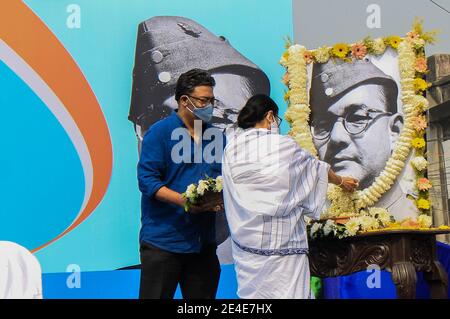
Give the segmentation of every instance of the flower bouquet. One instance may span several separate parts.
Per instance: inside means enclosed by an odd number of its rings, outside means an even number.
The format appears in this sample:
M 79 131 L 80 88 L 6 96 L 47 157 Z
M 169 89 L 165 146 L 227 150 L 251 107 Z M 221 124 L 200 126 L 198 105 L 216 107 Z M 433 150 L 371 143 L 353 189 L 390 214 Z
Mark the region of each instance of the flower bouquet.
M 223 180 L 221 175 L 216 178 L 206 177 L 208 178 L 200 180 L 197 184 L 190 184 L 184 193 L 182 193 L 182 197 L 186 199 L 186 202 L 184 207 L 186 212 L 190 211 L 191 207 L 194 205 L 203 209 L 201 210 L 208 211 L 219 212 L 224 210 L 223 193 Z

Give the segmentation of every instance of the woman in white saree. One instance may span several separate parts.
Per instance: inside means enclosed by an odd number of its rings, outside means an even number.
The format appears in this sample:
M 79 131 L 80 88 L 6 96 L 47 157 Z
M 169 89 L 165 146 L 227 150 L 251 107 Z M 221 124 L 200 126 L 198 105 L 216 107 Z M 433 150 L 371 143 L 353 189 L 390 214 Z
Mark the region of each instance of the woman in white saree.
M 222 173 L 224 181 L 224 204 L 232 240 L 232 251 L 238 283 L 238 294 L 240 298 L 312 298 L 310 286 L 310 274 L 308 260 L 308 246 L 304 216 L 308 216 L 313 219 L 319 219 L 326 197 L 327 183 L 333 183 L 348 191 L 353 191 L 359 183 L 354 178 L 337 176 L 328 164 L 319 160 L 300 148 L 290 136 L 283 136 L 278 133 L 281 120 L 278 116 L 278 107 L 272 99 L 265 95 L 256 95 L 249 100 L 241 111 L 238 118 L 239 132 L 229 137 L 223 156 Z

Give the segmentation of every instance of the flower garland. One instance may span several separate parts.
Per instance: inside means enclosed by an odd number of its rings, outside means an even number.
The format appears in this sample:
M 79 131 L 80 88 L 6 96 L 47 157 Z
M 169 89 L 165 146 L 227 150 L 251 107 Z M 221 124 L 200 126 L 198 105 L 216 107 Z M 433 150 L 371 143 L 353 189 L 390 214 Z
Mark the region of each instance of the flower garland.
M 404 39 L 394 35 L 384 38 L 372 39 L 368 37 L 359 42 L 352 44 L 338 43 L 331 47 L 324 46 L 311 51 L 300 45 L 294 45 L 288 40 L 286 44 L 287 48 L 279 63 L 287 69 L 283 81 L 289 88 L 285 95 L 288 106 L 285 117 L 291 128 L 290 134 L 302 148 L 317 156 L 317 151 L 313 143 L 309 125 L 309 119 L 311 111 L 309 104 L 307 65 L 311 63 L 325 63 L 332 59 L 339 59 L 349 62 L 362 59 L 368 54 L 377 55 L 382 55 L 388 46 L 397 51 L 400 75 L 401 99 L 403 103 L 404 121 L 404 127 L 394 146 L 392 154 L 383 170 L 371 185 L 365 189 L 352 194 L 344 193 L 337 187 L 330 187 L 328 193 L 331 204 L 325 215 L 332 217 L 342 212 L 357 213 L 364 208 L 373 206 L 391 187 L 403 169 L 412 147 L 414 151 L 414 156 L 411 161 L 417 177 L 417 188 L 419 195 L 415 204 L 422 213 L 429 214 L 430 205 L 428 192 L 432 184 L 425 177 L 427 166 L 424 135 L 427 124 L 425 112 L 429 104 L 423 95 L 429 84 L 423 79 L 427 69 L 424 47 L 425 43 L 434 43 L 436 32 L 423 32 L 422 21 L 416 19 L 411 30 Z
M 430 216 L 423 214 L 414 219 L 408 218 L 400 222 L 395 221 L 394 217 L 384 208 L 379 208 L 374 207 L 364 210 L 359 216 L 350 218 L 346 223 L 340 223 L 332 219 L 328 219 L 314 222 L 309 222 L 307 226 L 307 234 L 310 239 L 315 239 L 328 237 L 340 239 L 357 235 L 361 233 L 388 230 L 435 230 L 450 229 L 450 226 L 441 226 L 434 228 L 432 226 L 432 220 Z
M 309 118 L 311 111 L 309 104 L 309 98 L 307 90 L 307 78 L 306 59 L 305 55 L 307 52 L 305 47 L 298 45 L 291 45 L 283 57 L 283 62 L 287 69 L 289 88 L 290 89 L 284 98 L 289 101 L 289 106 L 285 114 L 285 118 L 291 126 L 291 130 L 290 134 L 302 148 L 309 151 L 315 156 L 317 156 L 317 152 L 314 146 L 309 127 Z

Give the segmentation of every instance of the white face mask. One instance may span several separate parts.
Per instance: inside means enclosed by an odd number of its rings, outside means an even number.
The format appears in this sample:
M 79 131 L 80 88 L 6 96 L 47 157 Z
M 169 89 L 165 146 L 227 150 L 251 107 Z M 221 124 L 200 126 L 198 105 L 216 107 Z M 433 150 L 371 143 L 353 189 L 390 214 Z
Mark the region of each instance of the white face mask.
M 270 126 L 270 130 L 272 133 L 279 134 L 280 130 L 280 129 L 276 120 L 275 119 L 275 117 L 272 118 L 274 119 L 271 123 Z
M 276 122 L 272 122 L 271 125 L 270 131 L 273 133 L 279 134 L 280 129 L 279 128 L 279 127 Z

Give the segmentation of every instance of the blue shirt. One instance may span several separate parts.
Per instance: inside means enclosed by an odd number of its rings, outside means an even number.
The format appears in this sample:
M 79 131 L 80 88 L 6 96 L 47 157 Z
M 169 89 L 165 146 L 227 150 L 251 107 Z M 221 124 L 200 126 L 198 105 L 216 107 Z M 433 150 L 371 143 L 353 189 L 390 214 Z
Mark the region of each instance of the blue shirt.
M 221 161 L 225 138 L 221 131 L 207 124 L 203 126 L 203 132 L 210 127 L 213 134 L 202 134 L 201 149 L 194 141 L 178 114 L 174 111 L 170 116 L 153 124 L 146 133 L 143 140 L 140 158 L 137 171 L 138 175 L 139 188 L 142 193 L 141 204 L 141 222 L 140 241 L 146 242 L 168 251 L 179 253 L 186 253 L 199 252 L 204 245 L 215 244 L 215 213 L 190 214 L 185 212 L 183 207 L 157 200 L 154 195 L 161 187 L 165 186 L 177 192 L 182 193 L 186 191 L 187 186 L 209 176 L 214 178 L 221 174 Z M 217 144 L 212 144 L 219 141 L 223 140 Z

